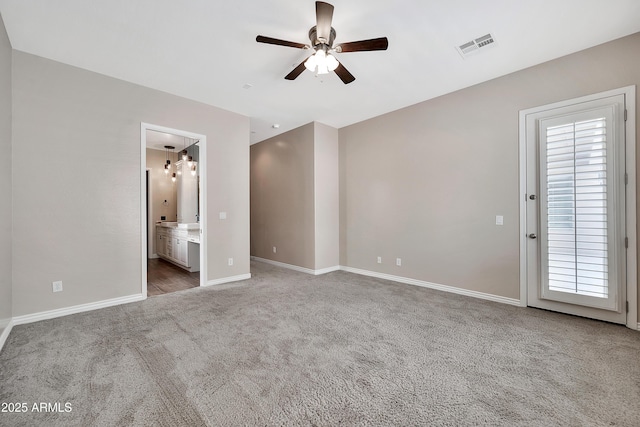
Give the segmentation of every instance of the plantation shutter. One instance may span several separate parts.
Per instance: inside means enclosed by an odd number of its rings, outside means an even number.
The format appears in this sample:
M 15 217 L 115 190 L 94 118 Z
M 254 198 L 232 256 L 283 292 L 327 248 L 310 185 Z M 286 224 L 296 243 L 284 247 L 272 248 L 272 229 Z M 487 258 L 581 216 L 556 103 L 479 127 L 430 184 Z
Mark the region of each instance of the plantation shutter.
M 546 157 L 546 184 L 547 212 L 546 227 L 548 290 L 569 293 L 607 299 L 609 295 L 608 207 L 607 166 L 607 121 L 605 117 L 599 117 L 588 120 L 568 122 L 546 128 Z

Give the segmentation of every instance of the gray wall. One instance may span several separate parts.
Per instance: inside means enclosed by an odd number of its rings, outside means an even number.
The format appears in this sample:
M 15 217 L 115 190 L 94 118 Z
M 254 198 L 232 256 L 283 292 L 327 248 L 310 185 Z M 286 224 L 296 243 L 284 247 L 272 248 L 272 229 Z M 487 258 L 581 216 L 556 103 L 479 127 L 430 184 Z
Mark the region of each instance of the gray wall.
M 14 229 L 19 238 L 13 240 L 13 316 L 23 315 L 141 293 L 141 251 L 142 239 L 140 203 L 140 123 L 144 122 L 207 135 L 207 166 L 208 280 L 249 273 L 249 118 L 220 109 L 24 53 L 13 51 L 13 150 L 16 167 L 14 171 Z M 64 292 L 52 294 L 51 284 L 55 280 L 63 280 Z M 218 220 L 219 211 L 227 212 L 227 220 Z M 226 266 L 229 256 L 235 259 L 233 267 Z
M 11 256 L 12 228 L 12 183 L 11 140 L 12 136 L 11 123 L 12 92 L 11 79 L 12 50 L 0 15 L 0 151 L 1 155 L 0 160 L 0 198 L 2 202 L 0 206 L 0 240 L 0 335 L 12 316 L 12 279 Z
M 339 253 L 340 248 L 339 235 L 339 151 L 338 130 L 329 126 L 314 121 L 314 210 L 315 232 L 315 266 L 317 270 L 340 266 Z
M 640 33 L 621 39 L 366 121 L 340 129 L 341 193 L 341 263 L 347 266 L 402 276 L 513 298 L 519 298 L 519 263 L 518 114 L 520 110 L 629 85 L 640 85 Z M 495 215 L 504 215 L 504 226 L 495 226 Z M 402 257 L 403 267 L 395 267 L 395 257 Z M 383 256 L 383 265 L 376 264 L 376 256 Z
M 340 237 L 339 232 L 339 158 L 338 129 L 319 123 L 314 122 L 251 146 L 251 255 L 315 270 L 320 270 L 339 266 Z M 272 253 L 275 245 L 278 252 Z
M 314 123 L 306 125 L 251 146 L 250 150 L 251 174 L 251 255 L 315 270 L 314 181 Z M 271 250 L 274 246 L 278 249 L 276 253 Z

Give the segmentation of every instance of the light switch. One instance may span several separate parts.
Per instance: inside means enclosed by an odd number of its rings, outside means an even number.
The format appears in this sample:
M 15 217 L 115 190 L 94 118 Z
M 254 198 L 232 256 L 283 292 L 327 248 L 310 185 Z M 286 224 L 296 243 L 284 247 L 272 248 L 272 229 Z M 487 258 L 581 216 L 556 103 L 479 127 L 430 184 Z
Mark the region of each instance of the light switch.
M 496 225 L 502 226 L 504 223 L 504 219 L 502 215 L 496 215 Z
M 219 214 L 219 218 L 220 220 L 224 220 L 227 219 L 227 213 L 225 212 L 220 212 Z

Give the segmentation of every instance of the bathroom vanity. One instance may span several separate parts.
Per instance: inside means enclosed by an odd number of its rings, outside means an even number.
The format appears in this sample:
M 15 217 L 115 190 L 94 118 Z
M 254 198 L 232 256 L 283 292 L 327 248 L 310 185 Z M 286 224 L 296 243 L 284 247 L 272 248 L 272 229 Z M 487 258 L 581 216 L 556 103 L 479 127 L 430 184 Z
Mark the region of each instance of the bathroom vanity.
M 200 254 L 199 223 L 183 224 L 175 222 L 161 222 L 156 225 L 156 252 L 158 256 L 190 272 L 196 272 L 200 270 Z

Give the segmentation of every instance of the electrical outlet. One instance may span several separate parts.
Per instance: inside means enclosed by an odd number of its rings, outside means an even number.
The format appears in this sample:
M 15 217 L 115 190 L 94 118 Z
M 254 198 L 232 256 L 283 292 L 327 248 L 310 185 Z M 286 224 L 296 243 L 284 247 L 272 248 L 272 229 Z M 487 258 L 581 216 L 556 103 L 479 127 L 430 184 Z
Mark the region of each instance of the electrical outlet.
M 233 266 L 233 258 L 228 258 L 228 266 Z
M 274 254 L 275 252 L 276 254 L 277 250 L 275 246 L 274 245 L 272 250 Z
M 396 266 L 400 266 L 402 265 L 402 261 L 401 258 L 397 258 L 396 261 Z
M 55 292 L 62 292 L 63 290 L 63 286 L 62 281 L 56 281 L 52 282 L 52 291 Z
M 504 225 L 504 217 L 501 215 L 496 215 L 496 219 L 495 224 L 500 226 Z
M 377 259 L 377 263 L 380 264 L 382 263 L 382 257 L 378 256 Z

